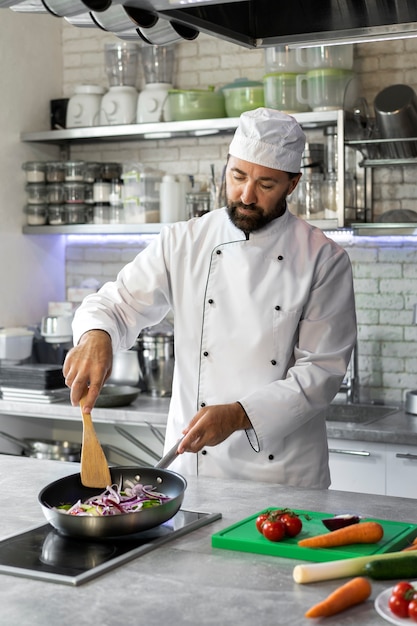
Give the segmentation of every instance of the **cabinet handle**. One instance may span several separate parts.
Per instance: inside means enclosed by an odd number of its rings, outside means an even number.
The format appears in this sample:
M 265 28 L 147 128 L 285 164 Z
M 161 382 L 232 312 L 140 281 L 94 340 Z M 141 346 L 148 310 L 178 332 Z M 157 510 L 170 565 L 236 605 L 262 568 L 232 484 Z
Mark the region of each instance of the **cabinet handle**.
M 408 453 L 396 453 L 396 458 L 403 459 L 413 460 L 417 460 L 417 455 Z
M 343 454 L 346 455 L 359 456 L 368 457 L 370 456 L 370 452 L 366 451 L 355 450 L 343 449 L 329 448 L 329 453 Z

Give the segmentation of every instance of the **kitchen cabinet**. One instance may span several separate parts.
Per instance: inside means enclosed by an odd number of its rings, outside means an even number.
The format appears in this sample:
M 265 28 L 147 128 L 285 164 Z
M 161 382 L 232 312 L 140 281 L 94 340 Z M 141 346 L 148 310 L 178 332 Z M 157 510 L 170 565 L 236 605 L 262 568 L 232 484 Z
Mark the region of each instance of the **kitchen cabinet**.
M 386 473 L 385 444 L 329 438 L 328 442 L 329 448 L 329 461 L 331 476 L 331 489 L 362 493 L 369 493 L 381 495 L 386 494 Z
M 417 480 L 414 479 L 417 477 L 417 447 L 397 444 L 386 444 L 386 495 L 413 498 L 417 498 Z
M 169 141 L 176 138 L 185 137 L 203 138 L 211 136 L 232 134 L 238 125 L 238 118 L 223 118 L 208 120 L 192 120 L 176 122 L 91 127 L 37 132 L 26 132 L 21 134 L 21 141 L 28 142 L 54 144 L 60 146 L 62 159 L 69 159 L 71 146 L 75 144 L 101 142 L 116 142 L 159 140 Z M 312 221 L 322 229 L 336 229 L 344 226 L 345 145 L 344 138 L 345 115 L 343 110 L 332 111 L 299 113 L 294 115 L 305 131 L 322 130 L 329 126 L 335 126 L 337 137 L 337 174 L 339 189 L 336 213 L 334 219 Z M 111 234 L 154 233 L 160 230 L 160 224 L 142 224 L 102 225 L 89 224 L 85 225 L 45 226 L 24 226 L 23 232 L 27 234 L 82 234 Z

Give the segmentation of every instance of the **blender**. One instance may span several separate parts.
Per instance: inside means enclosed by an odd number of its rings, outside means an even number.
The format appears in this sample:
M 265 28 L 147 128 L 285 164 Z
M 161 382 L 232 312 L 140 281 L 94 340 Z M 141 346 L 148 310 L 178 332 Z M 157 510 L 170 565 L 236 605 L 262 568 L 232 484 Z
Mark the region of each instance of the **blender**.
M 112 43 L 105 44 L 105 62 L 107 75 L 109 83 L 109 90 L 103 97 L 101 102 L 100 117 L 100 125 L 129 124 L 135 123 L 138 92 L 135 86 L 137 77 L 138 66 L 139 48 L 138 44 L 127 42 Z
M 142 46 L 141 51 L 145 81 L 145 86 L 139 95 L 138 99 L 136 119 L 138 123 L 153 122 L 170 121 L 170 116 L 168 106 L 168 92 L 173 86 L 174 47 L 175 43 L 167 46 L 157 45 Z

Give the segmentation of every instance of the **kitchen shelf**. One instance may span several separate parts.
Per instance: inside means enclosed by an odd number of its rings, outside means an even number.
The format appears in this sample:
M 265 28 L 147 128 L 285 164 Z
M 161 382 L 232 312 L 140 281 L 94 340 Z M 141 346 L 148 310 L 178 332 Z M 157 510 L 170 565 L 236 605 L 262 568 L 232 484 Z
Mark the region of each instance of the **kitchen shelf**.
M 23 132 L 20 139 L 25 142 L 51 143 L 60 145 L 68 143 L 89 143 L 101 141 L 127 141 L 176 138 L 181 137 L 203 137 L 218 134 L 225 134 L 234 132 L 238 124 L 239 118 L 224 118 L 200 120 L 191 120 L 175 122 L 147 123 L 124 125 L 101 126 L 32 132 Z M 337 123 L 340 116 L 344 113 L 340 111 L 328 111 L 324 112 L 310 112 L 294 114 L 298 122 L 305 128 L 315 128 Z
M 129 223 L 127 224 L 85 224 L 45 225 L 36 226 L 25 225 L 21 228 L 23 233 L 32 235 L 53 234 L 57 235 L 61 234 L 100 235 L 112 235 L 155 234 L 159 233 L 163 225 L 159 223 Z
M 349 140 L 345 141 L 345 145 L 355 148 L 360 151 L 364 158 L 360 165 L 364 167 L 374 168 L 379 167 L 417 165 L 417 140 L 414 136 L 409 138 L 383 139 L 367 139 Z M 413 149 L 416 151 L 416 157 L 388 157 L 383 154 L 387 151 L 397 151 L 404 143 L 414 143 Z
M 203 138 L 215 135 L 230 134 L 234 132 L 239 122 L 239 117 L 198 120 L 191 120 L 176 122 L 148 123 L 125 125 L 102 126 L 33 132 L 23 132 L 20 139 L 24 142 L 33 142 L 55 144 L 64 149 L 69 157 L 70 144 L 106 142 L 119 142 L 149 140 L 168 140 L 181 137 Z M 103 225 L 89 224 L 67 225 L 45 225 L 23 225 L 23 234 L 57 234 L 106 235 L 152 234 L 160 232 L 161 224 L 107 224 Z M 331 110 L 322 112 L 304 112 L 293 115 L 304 129 L 319 129 L 328 126 L 336 126 L 338 137 L 338 152 L 343 155 L 344 135 L 344 110 Z M 319 228 L 333 230 L 344 226 L 344 208 L 341 200 L 334 220 L 320 220 Z M 338 178 L 341 182 L 340 197 L 343 198 L 344 158 L 339 160 Z

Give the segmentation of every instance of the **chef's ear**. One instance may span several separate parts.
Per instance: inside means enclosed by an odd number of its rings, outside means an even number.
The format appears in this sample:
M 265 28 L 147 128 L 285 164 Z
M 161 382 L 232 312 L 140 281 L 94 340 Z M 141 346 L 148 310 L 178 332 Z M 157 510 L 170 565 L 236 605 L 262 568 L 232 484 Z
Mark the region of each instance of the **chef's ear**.
M 286 195 L 290 195 L 293 192 L 301 178 L 302 174 L 301 172 L 297 174 L 289 174 L 290 177 L 288 194 Z

